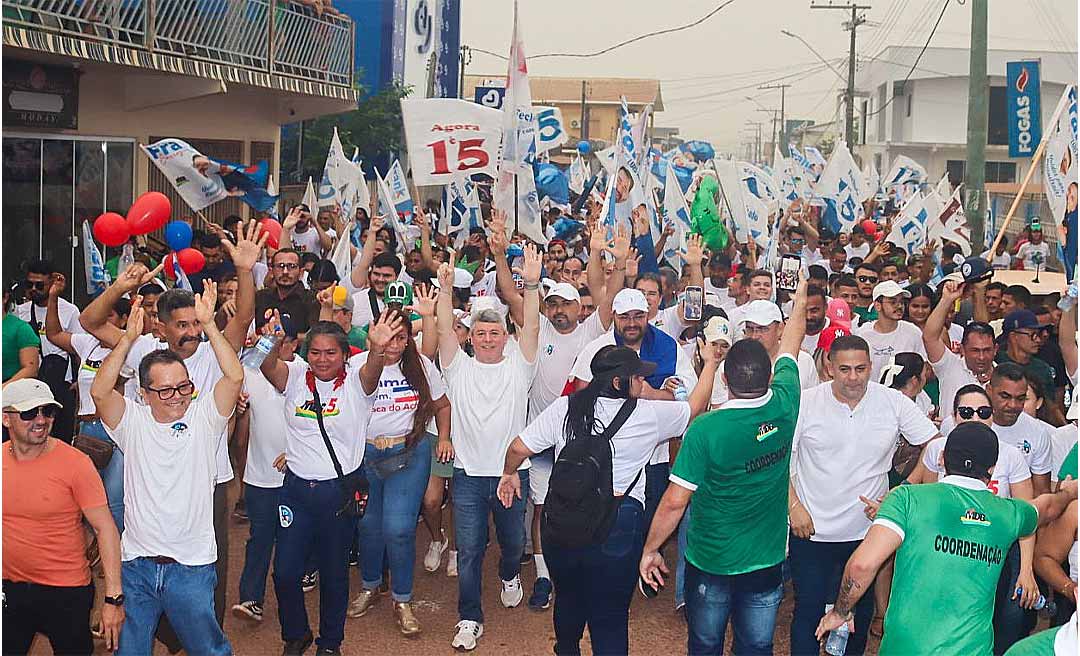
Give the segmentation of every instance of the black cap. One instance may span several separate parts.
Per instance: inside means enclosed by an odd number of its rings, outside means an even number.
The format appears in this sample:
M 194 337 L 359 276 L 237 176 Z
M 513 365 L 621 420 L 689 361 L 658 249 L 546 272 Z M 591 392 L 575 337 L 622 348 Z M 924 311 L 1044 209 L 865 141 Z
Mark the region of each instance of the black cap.
M 960 270 L 965 283 L 976 283 L 991 278 L 994 272 L 989 263 L 981 257 L 974 256 L 966 259 L 961 266 Z
M 628 347 L 610 345 L 602 348 L 598 351 L 591 361 L 590 368 L 594 378 L 604 378 L 627 377 L 637 375 L 648 376 L 655 372 L 657 367 L 656 363 L 642 360 L 634 350 Z
M 977 478 L 985 478 L 997 462 L 999 446 L 997 437 L 991 428 L 979 422 L 969 421 L 959 424 L 949 433 L 944 450 L 945 469 L 946 473 Z

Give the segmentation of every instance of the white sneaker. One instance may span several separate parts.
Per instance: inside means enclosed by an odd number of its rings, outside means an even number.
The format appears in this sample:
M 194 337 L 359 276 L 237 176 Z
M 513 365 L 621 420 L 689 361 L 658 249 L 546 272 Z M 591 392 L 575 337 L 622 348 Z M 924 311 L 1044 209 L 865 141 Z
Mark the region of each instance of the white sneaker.
M 477 640 L 483 635 L 483 625 L 477 622 L 468 620 L 462 620 L 456 625 L 457 633 L 452 642 L 452 647 L 460 651 L 471 651 L 475 649 L 477 645 Z
M 512 608 L 518 606 L 522 600 L 524 595 L 521 583 L 520 576 L 516 576 L 511 581 L 502 581 L 501 601 L 505 608 Z
M 448 540 L 444 530 L 441 530 L 442 540 L 437 542 L 433 541 L 430 543 L 424 558 L 423 562 L 425 570 L 429 572 L 435 572 L 440 568 L 442 554 L 448 549 Z
M 451 550 L 448 555 L 446 571 L 448 577 L 458 577 L 458 570 L 457 551 Z

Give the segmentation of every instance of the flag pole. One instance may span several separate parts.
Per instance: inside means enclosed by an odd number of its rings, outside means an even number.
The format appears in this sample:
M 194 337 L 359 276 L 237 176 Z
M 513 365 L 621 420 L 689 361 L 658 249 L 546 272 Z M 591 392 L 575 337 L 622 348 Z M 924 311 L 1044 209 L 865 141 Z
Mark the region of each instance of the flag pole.
M 992 259 L 997 248 L 1004 235 L 1010 221 L 1017 208 L 1022 197 L 1044 153 L 1049 140 L 1049 134 L 1044 134 L 1043 138 L 1032 157 L 1031 164 L 1014 198 L 1006 215 L 1002 221 L 995 238 L 988 252 L 988 257 Z M 1057 124 L 1066 103 L 1060 101 L 1048 125 L 1052 126 Z
M 518 199 L 518 172 L 514 172 L 514 232 L 517 233 L 519 229 L 518 224 L 518 208 L 519 204 Z

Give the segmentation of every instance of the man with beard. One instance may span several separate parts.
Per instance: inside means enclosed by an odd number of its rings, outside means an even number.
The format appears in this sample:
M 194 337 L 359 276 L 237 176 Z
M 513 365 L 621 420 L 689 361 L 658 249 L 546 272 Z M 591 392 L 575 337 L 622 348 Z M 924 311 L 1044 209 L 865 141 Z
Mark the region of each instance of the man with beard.
M 159 329 L 165 340 L 160 340 L 152 334 L 143 334 L 131 344 L 125 364 L 137 372 L 143 358 L 154 351 L 168 350 L 178 355 L 195 386 L 193 400 L 201 393 L 209 394 L 224 375 L 211 343 L 203 340 L 204 330 L 196 316 L 196 298 L 190 291 L 172 289 L 160 295 L 157 305 Z M 237 353 L 244 345 L 248 329 L 255 315 L 255 288 L 252 270 L 269 235 L 252 220 L 235 245 L 229 240 L 221 240 L 237 271 L 236 312 L 221 333 Z M 217 438 L 215 488 L 213 495 L 213 515 L 217 544 L 215 606 L 218 623 L 222 624 L 225 610 L 224 594 L 227 587 L 228 541 L 226 484 L 234 477 L 228 451 L 228 427 Z M 130 267 L 107 289 L 84 310 L 80 318 L 83 327 L 108 348 L 114 348 L 126 333 L 106 320 L 119 298 L 136 290 L 153 276 L 140 263 Z M 291 263 L 295 267 L 274 269 L 280 284 L 282 277 L 292 276 L 292 285 L 299 285 L 299 256 L 294 250 L 286 249 L 276 253 L 272 264 Z M 174 647 L 178 643 L 170 628 L 162 631 L 162 640 Z M 211 285 L 216 299 L 216 284 Z
M 877 319 L 877 312 L 874 305 L 874 296 L 873 291 L 880 279 L 879 269 L 876 264 L 863 262 L 856 267 L 854 276 L 857 283 L 858 299 L 852 307 L 853 313 L 858 316 L 860 325 L 869 321 Z
M 267 310 L 276 309 L 283 315 L 288 314 L 299 332 L 304 333 L 308 330 L 310 324 L 317 321 L 319 308 L 313 291 L 305 288 L 301 282 L 301 254 L 292 248 L 277 250 L 272 257 L 270 265 L 274 275 L 275 285 L 273 289 L 261 289 L 254 296 L 254 316 L 264 317 Z
M 832 381 L 803 392 L 791 455 L 792 471 L 789 502 L 791 531 L 789 549 L 795 605 L 791 628 L 791 652 L 798 654 L 819 653 L 815 630 L 829 589 L 871 526 L 862 499 L 878 500 L 888 491 L 888 473 L 900 434 L 912 445 L 921 445 L 938 436 L 938 429 L 914 402 L 898 391 L 870 381 L 871 362 L 869 345 L 860 337 L 851 334 L 834 340 L 827 362 Z M 867 594 L 855 608 L 856 621 L 847 646 L 847 654 L 860 655 L 865 648 L 874 605 L 874 595 Z
M 812 355 L 816 350 L 821 331 L 825 328 L 826 320 L 827 298 L 823 289 L 808 284 L 805 319 L 806 323 L 805 336 L 801 345 L 801 350 Z
M 383 219 L 377 216 L 372 219 L 358 262 L 353 267 L 351 276 L 348 282 L 352 288 L 354 304 L 353 325 L 366 326 L 377 318 L 386 308 L 383 298 L 387 285 L 398 279 L 403 265 L 394 254 L 386 252 L 376 255 L 377 234 L 383 225 Z
M 773 302 L 766 300 L 756 300 L 747 305 L 747 310 L 743 315 L 742 331 L 747 339 L 755 340 L 763 345 L 774 364 L 780 355 L 781 337 L 785 328 L 783 317 L 779 307 Z M 813 358 L 806 352 L 800 349 L 796 357 L 801 389 L 808 389 L 818 385 L 820 381 Z
M 532 421 L 555 400 L 564 394 L 575 359 L 585 346 L 608 330 L 611 324 L 611 302 L 604 297 L 602 250 L 607 250 L 614 255 L 616 272 L 621 275 L 629 252 L 629 240 L 624 233 L 617 236 L 611 249 L 607 248 L 601 231 L 597 230 L 591 247 L 587 272 L 590 288 L 599 290 L 593 300 L 598 309 L 586 320 L 578 322 L 581 311 L 581 297 L 574 285 L 568 282 L 559 282 L 548 289 L 542 300 L 538 346 L 538 358 L 529 392 L 528 423 Z M 529 481 L 530 499 L 533 504 L 532 543 L 537 578 L 528 603 L 533 610 L 543 610 L 550 606 L 552 585 L 542 551 L 540 519 L 553 463 L 553 451 L 549 450 L 532 457 Z M 513 279 L 506 255 L 508 244 L 505 227 L 506 214 L 495 210 L 490 227 L 492 232 L 489 242 L 496 265 L 497 282 L 500 294 L 510 308 L 510 316 L 516 326 L 524 326 L 524 300 Z
M 965 326 L 961 344 L 960 354 L 952 353 L 941 341 L 940 336 L 946 324 L 950 310 L 963 294 L 962 284 L 954 281 L 945 281 L 941 287 L 941 299 L 928 318 L 923 330 L 923 343 L 928 361 L 939 381 L 939 417 L 950 417 L 953 413 L 954 396 L 961 387 L 974 383 L 984 387 L 989 381 L 994 365 L 994 359 L 997 352 L 993 329 L 987 323 L 971 322 Z
M 921 330 L 912 323 L 903 320 L 907 300 L 912 295 L 894 281 L 884 281 L 874 286 L 872 294 L 874 303 L 873 308 L 877 315 L 876 319 L 861 323 L 854 333 L 864 338 L 870 346 L 871 358 L 871 380 L 879 380 L 881 370 L 894 354 L 904 352 L 924 353 Z
M 47 383 L 62 408 L 53 423 L 52 436 L 69 443 L 74 435 L 76 402 L 70 386 L 74 379 L 68 354 L 60 347 L 48 340 L 45 334 L 45 321 L 49 288 L 56 269 L 50 262 L 41 259 L 29 261 L 25 282 L 28 300 L 14 307 L 14 315 L 30 324 L 40 339 L 41 360 L 36 377 Z M 71 333 L 85 332 L 79 324 L 79 308 L 61 297 L 57 303 L 62 330 Z

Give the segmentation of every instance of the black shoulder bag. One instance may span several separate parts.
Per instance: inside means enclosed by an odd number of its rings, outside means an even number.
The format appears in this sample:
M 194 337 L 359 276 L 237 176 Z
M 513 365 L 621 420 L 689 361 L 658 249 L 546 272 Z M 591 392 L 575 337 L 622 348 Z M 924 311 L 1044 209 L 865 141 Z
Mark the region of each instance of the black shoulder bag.
M 359 518 L 364 515 L 368 498 L 369 483 L 363 472 L 363 467 L 359 467 L 353 472 L 346 476 L 343 471 L 324 425 L 321 400 L 316 387 L 312 386 L 313 399 L 317 421 L 322 438 L 330 456 L 337 476 L 342 485 L 343 503 L 335 515 Z

